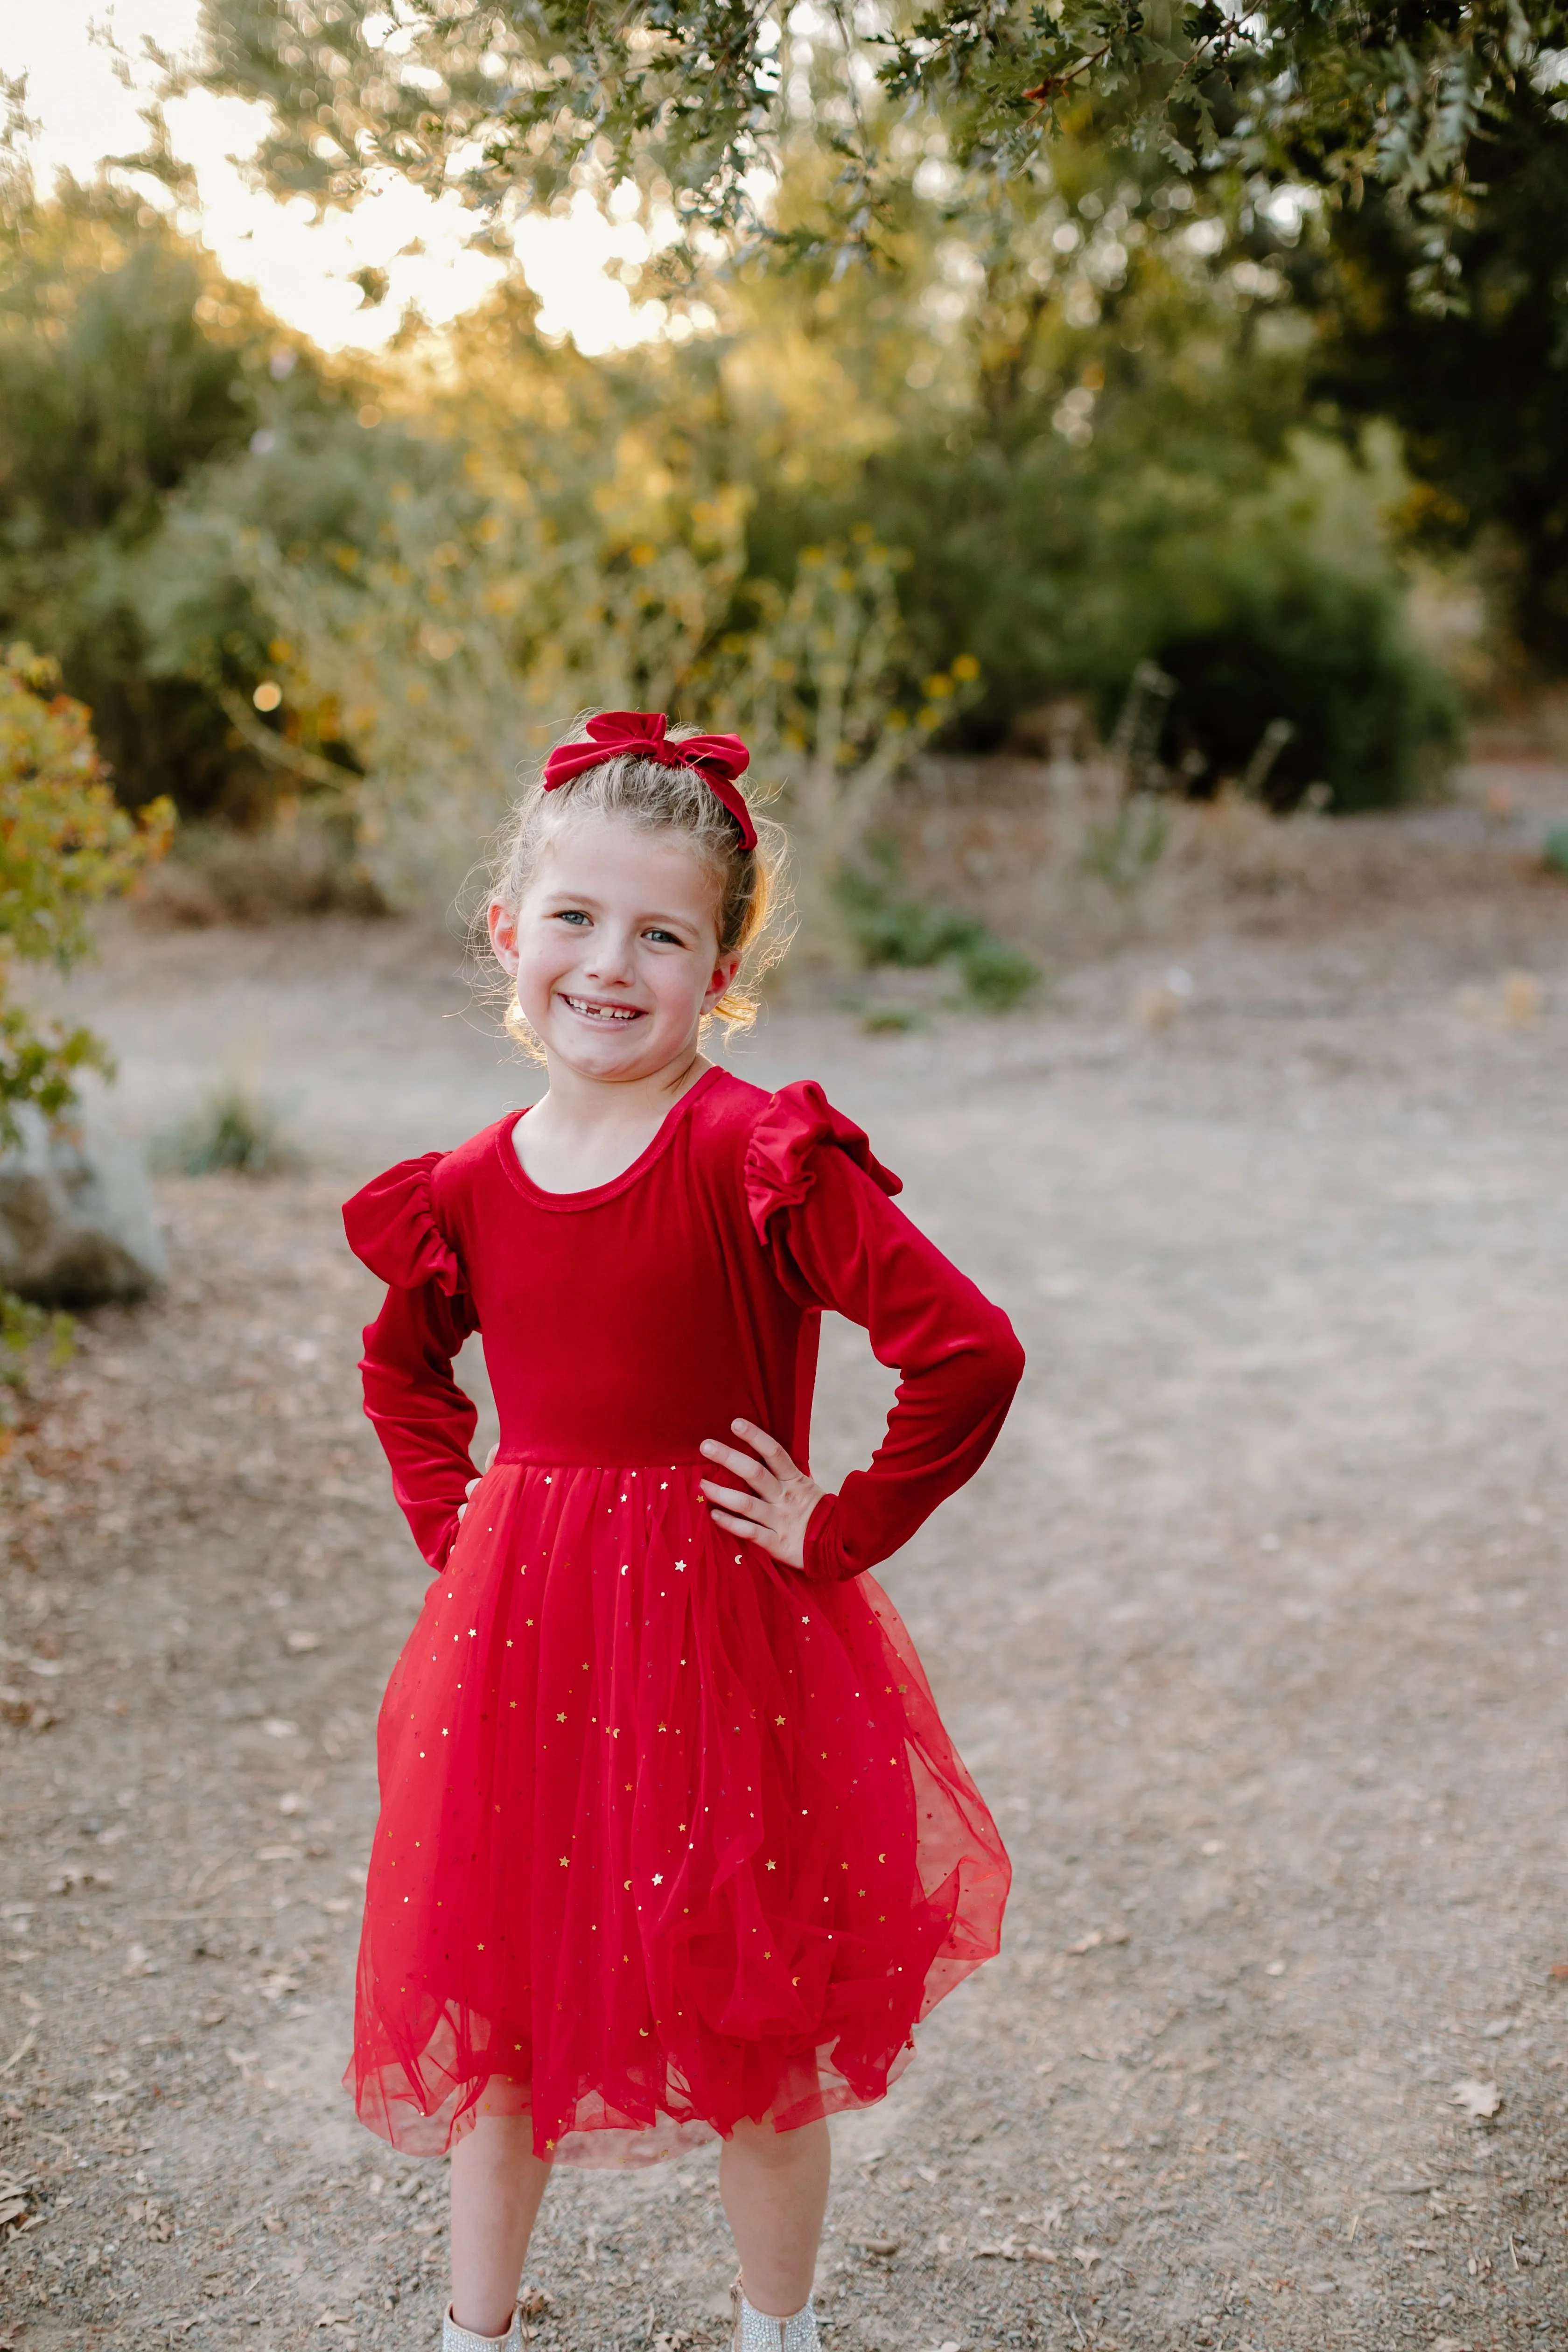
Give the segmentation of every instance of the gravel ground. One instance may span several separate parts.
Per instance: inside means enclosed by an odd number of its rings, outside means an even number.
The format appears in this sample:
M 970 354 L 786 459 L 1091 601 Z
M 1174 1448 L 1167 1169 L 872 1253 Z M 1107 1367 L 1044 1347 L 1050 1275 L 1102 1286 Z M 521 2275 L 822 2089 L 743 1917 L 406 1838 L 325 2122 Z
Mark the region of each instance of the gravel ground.
M 1568 2136 L 1555 1966 L 1568 1961 L 1563 1855 L 1563 1285 L 1568 1273 L 1568 894 L 1500 865 L 1494 889 L 1262 908 L 1096 964 L 1029 1014 L 871 1038 L 843 1013 L 784 1010 L 739 1059 L 764 1082 L 817 1074 L 909 1181 L 909 1206 L 1014 1314 L 1032 1358 L 1026 1391 L 991 1466 L 885 1574 L 1013 1848 L 1018 1876 L 1003 1958 L 940 2008 L 893 2098 L 842 2125 L 820 2289 L 834 2352 L 1482 2347 L 1568 2343 Z M 444 2279 L 444 2171 L 395 2157 L 357 2127 L 341 2089 L 379 1693 L 424 1587 L 357 1402 L 356 1335 L 376 1293 L 342 1248 L 335 1207 L 346 1187 L 400 1152 L 458 1139 L 528 1087 L 463 1014 L 451 950 L 411 926 L 325 924 L 250 933 L 113 934 L 71 1000 L 121 1050 L 121 1115 L 152 1132 L 226 1069 L 277 1095 L 308 1160 L 287 1178 L 165 1183 L 174 1275 L 156 1303 L 83 1318 L 73 1360 L 37 1378 L 5 1464 L 0 1673 L 0 2347 L 434 2347 Z M 540 2348 L 716 2343 L 730 2272 L 711 2150 L 639 2175 L 565 2174 L 544 2209 L 531 2324 Z M 819 1466 L 835 1475 L 870 1444 L 886 1393 L 856 1334 L 826 1350 Z

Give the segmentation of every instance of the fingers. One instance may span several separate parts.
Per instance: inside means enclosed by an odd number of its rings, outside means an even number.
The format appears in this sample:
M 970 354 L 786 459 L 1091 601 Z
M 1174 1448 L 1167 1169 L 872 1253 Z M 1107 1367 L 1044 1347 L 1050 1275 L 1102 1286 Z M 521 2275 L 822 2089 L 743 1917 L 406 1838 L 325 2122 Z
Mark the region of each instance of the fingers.
M 713 1523 L 731 1534 L 770 1551 L 780 1539 L 778 1533 L 745 1517 L 715 1508 L 711 1514 Z
M 484 1467 L 487 1473 L 496 1463 L 499 1454 L 499 1440 L 490 1446 Z
M 715 1441 L 704 1441 L 700 1449 L 702 1453 L 747 1482 L 759 1496 L 769 1496 L 778 1482 L 770 1468 L 752 1456 Z
M 799 1475 L 798 1468 L 784 1446 L 766 1431 L 744 1419 L 736 1419 L 731 1424 L 732 1432 L 744 1439 L 763 1458 L 776 1477 L 783 1479 Z
M 757 1517 L 759 1500 L 767 1500 L 754 1495 L 726 1488 L 704 1481 L 700 1483 L 700 1490 L 710 1505 L 731 1512 Z

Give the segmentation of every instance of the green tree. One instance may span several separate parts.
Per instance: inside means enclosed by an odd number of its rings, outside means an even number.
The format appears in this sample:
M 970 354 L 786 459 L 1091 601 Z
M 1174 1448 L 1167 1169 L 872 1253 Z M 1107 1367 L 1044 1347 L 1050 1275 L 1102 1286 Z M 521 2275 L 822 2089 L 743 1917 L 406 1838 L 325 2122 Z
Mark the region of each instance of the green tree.
M 1179 171 L 1222 165 L 1255 178 L 1308 180 L 1354 194 L 1373 182 L 1428 206 L 1436 247 L 1422 264 L 1430 295 L 1446 291 L 1445 209 L 1467 189 L 1471 142 L 1531 75 L 1551 79 L 1568 17 L 1561 0 L 1279 0 L 1265 13 L 1223 0 L 1021 0 L 981 10 L 956 0 L 874 13 L 834 5 L 816 12 L 808 30 L 784 0 L 657 0 L 606 12 L 590 0 L 409 0 L 393 15 L 376 0 L 204 0 L 206 54 L 194 79 L 268 105 L 275 126 L 261 160 L 273 183 L 333 203 L 351 201 L 387 166 L 436 187 L 454 179 L 482 205 L 512 194 L 548 202 L 581 166 L 657 175 L 692 215 L 727 226 L 745 221 L 817 78 L 815 128 L 841 166 L 821 220 L 802 240 L 873 245 L 911 125 L 940 118 L 959 162 L 986 179 L 1014 177 L 1057 131 L 1064 108 L 1091 103 L 1100 128 L 1133 151 L 1156 153 Z
M 1398 425 L 1416 488 L 1403 515 L 1412 539 L 1438 551 L 1486 545 L 1495 586 L 1519 643 L 1549 676 L 1568 671 L 1568 148 L 1548 101 L 1526 92 L 1486 149 L 1483 172 L 1492 190 L 1486 204 L 1468 210 L 1455 235 L 1468 299 L 1463 308 L 1439 316 L 1411 294 L 1411 271 L 1423 237 L 1420 220 L 1382 191 L 1369 191 L 1362 207 L 1334 215 L 1325 236 L 1306 239 L 1289 267 L 1300 303 L 1317 322 L 1310 389 L 1333 401 L 1354 430 L 1366 416 L 1387 416 Z
M 121 792 L 133 802 L 166 786 L 188 813 L 230 804 L 263 778 L 236 748 L 229 721 L 204 683 L 156 672 L 150 662 L 138 562 L 162 528 L 168 499 L 201 468 L 274 438 L 292 421 L 343 407 L 349 387 L 331 384 L 302 340 L 279 331 L 250 290 L 226 282 L 202 248 L 179 236 L 162 215 L 110 182 L 84 189 L 66 181 L 55 199 L 38 201 L 26 177 L 13 169 L 0 178 L 0 631 L 25 632 L 57 647 L 68 687 L 87 702 Z

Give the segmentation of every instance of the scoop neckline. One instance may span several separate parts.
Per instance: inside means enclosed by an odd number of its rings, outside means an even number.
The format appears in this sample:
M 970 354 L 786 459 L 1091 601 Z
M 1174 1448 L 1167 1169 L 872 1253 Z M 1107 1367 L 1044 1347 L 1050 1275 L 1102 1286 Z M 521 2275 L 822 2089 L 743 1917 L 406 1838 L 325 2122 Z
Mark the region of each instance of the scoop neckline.
M 710 1084 L 727 1074 L 716 1064 L 704 1072 L 669 1108 L 652 1138 L 637 1159 L 617 1175 L 599 1186 L 574 1192 L 552 1192 L 537 1184 L 522 1166 L 514 1143 L 515 1129 L 530 1107 L 526 1106 L 501 1120 L 496 1142 L 507 1173 L 532 1205 L 556 1211 L 571 1211 L 595 1206 L 617 1195 L 639 1179 L 668 1147 L 683 1115 Z

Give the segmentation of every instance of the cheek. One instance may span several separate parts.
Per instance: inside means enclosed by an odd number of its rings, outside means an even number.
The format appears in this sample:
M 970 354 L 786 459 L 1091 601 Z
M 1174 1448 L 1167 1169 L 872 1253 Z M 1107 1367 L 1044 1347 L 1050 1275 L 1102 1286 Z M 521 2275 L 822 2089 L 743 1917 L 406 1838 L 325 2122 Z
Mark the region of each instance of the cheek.
M 567 926 L 542 924 L 520 936 L 520 976 L 531 973 L 548 973 L 571 964 L 578 943 L 577 938 Z

